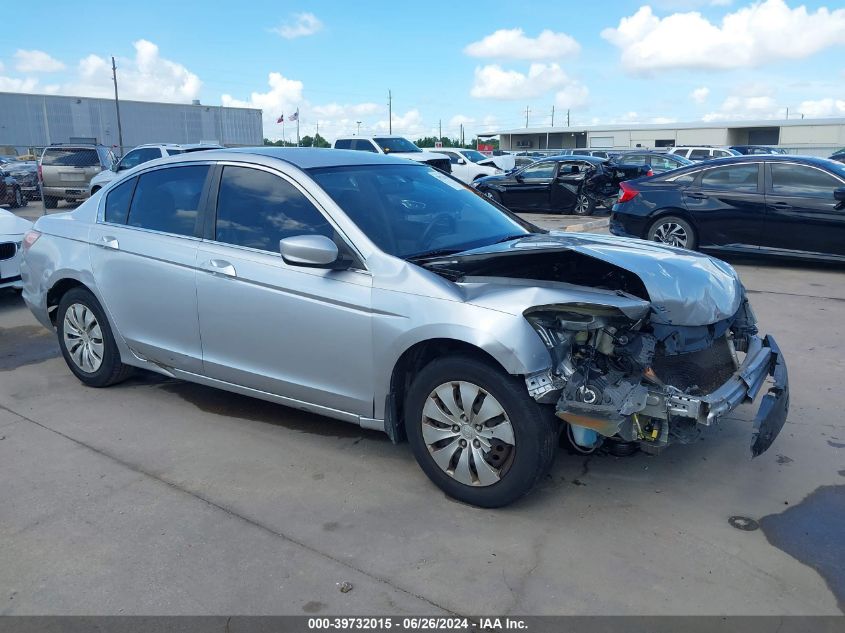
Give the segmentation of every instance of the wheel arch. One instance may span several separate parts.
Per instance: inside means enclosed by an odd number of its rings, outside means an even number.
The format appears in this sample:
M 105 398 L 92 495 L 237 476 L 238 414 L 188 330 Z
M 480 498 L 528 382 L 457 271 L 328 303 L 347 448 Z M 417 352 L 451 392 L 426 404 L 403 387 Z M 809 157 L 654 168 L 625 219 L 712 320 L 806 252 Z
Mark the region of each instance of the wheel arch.
M 46 297 L 48 315 L 52 324 L 56 326 L 56 319 L 57 309 L 62 298 L 67 292 L 74 288 L 81 287 L 96 295 L 89 286 L 78 279 L 70 277 L 63 277 L 55 282 L 48 291 Z
M 406 441 L 404 411 L 406 397 L 414 376 L 434 360 L 450 355 L 460 355 L 480 361 L 505 373 L 509 373 L 506 367 L 491 353 L 472 343 L 454 338 L 431 338 L 414 343 L 401 354 L 395 363 L 390 378 L 389 390 L 385 407 L 385 429 L 393 442 Z

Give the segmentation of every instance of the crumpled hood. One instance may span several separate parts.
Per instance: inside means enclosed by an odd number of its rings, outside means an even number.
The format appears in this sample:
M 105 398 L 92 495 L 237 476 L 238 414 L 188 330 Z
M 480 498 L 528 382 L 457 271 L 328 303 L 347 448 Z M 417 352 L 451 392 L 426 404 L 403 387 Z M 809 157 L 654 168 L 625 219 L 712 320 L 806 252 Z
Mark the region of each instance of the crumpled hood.
M 0 209 L 0 236 L 19 236 L 23 234 L 27 231 L 32 228 L 33 224 L 31 221 L 21 218 L 10 212 Z
M 521 253 L 562 250 L 569 250 L 609 263 L 633 273 L 642 280 L 651 301 L 653 322 L 673 325 L 696 326 L 712 324 L 733 316 L 739 308 L 745 292 L 734 269 L 728 264 L 697 252 L 685 250 L 643 240 L 591 234 L 552 233 L 547 235 L 537 235 L 467 251 L 445 259 L 459 259 L 469 258 L 478 261 L 491 256 L 517 256 Z

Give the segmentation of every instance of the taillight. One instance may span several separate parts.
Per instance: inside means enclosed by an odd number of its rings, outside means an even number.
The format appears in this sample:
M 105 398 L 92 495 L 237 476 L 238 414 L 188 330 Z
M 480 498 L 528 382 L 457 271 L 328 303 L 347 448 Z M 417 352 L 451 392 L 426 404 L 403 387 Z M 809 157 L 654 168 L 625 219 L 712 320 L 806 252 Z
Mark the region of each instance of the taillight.
M 654 173 L 652 169 L 650 167 L 646 173 L 646 177 L 649 177 L 654 176 Z
M 626 182 L 621 182 L 618 196 L 617 203 L 624 203 L 629 201 L 635 198 L 640 192 L 630 184 Z
M 36 230 L 29 230 L 24 236 L 22 243 L 22 251 L 25 253 L 31 248 L 40 237 L 42 233 Z

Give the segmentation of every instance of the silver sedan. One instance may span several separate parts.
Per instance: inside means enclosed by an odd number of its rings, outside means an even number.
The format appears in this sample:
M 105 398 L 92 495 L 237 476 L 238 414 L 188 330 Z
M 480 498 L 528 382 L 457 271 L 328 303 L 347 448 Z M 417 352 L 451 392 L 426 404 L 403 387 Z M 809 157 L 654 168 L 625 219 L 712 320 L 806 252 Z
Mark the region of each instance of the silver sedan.
M 387 433 L 395 441 L 408 440 L 423 471 L 450 496 L 484 507 L 505 506 L 529 491 L 551 466 L 561 433 L 574 450 L 587 454 L 598 449 L 660 451 L 674 441 L 687 441 L 769 384 L 751 431 L 753 455 L 768 449 L 786 419 L 788 400 L 787 368 L 772 336 L 760 337 L 743 288 L 731 266 L 700 254 L 647 242 L 604 236 L 548 234 L 523 221 L 455 179 L 428 166 L 388 156 L 338 150 L 257 148 L 211 151 L 151 161 L 125 173 L 72 212 L 42 217 L 24 239 L 23 297 L 41 323 L 55 330 L 68 367 L 86 386 L 103 387 L 121 382 L 138 368 L 304 409 Z

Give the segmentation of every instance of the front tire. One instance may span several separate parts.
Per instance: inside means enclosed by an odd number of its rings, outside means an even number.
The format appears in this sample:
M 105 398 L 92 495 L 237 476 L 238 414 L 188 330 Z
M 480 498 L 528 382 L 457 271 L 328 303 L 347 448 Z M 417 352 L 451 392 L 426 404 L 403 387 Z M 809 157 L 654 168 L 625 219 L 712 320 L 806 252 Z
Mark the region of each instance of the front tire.
M 501 205 L 502 203 L 501 195 L 497 192 L 492 190 L 488 190 L 483 192 L 484 196 L 496 203 Z
M 416 376 L 408 392 L 405 409 L 405 427 L 414 455 L 427 476 L 450 497 L 480 507 L 492 508 L 508 505 L 529 492 L 541 477 L 547 473 L 554 460 L 560 427 L 555 418 L 530 397 L 523 382 L 486 363 L 473 359 L 454 356 L 434 360 Z
M 677 247 L 691 250 L 695 250 L 697 243 L 697 237 L 694 229 L 689 222 L 677 216 L 665 216 L 655 221 L 650 227 L 647 233 L 647 240 L 653 241 Z
M 9 207 L 13 209 L 22 207 L 26 205 L 26 202 L 19 187 L 15 187 L 13 193 L 13 199 Z
M 80 381 L 91 387 L 104 387 L 119 383 L 130 376 L 134 368 L 123 364 L 109 324 L 102 308 L 97 300 L 89 290 L 78 287 L 73 288 L 63 295 L 58 307 L 56 321 L 60 349 L 69 368 Z

